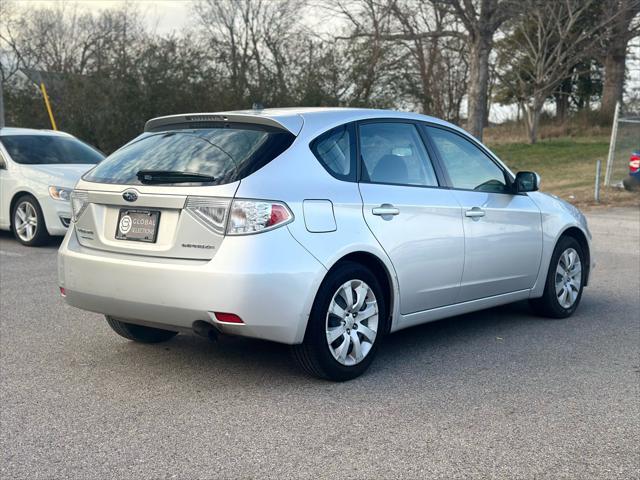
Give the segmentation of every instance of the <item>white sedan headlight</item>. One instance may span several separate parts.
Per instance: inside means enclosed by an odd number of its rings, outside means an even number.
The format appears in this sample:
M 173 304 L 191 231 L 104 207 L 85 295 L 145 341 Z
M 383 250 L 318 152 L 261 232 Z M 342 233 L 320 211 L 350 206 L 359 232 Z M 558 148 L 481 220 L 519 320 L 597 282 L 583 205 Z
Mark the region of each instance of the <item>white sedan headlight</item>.
M 63 187 L 55 186 L 49 186 L 49 193 L 51 197 L 56 200 L 69 201 L 71 196 L 72 189 Z

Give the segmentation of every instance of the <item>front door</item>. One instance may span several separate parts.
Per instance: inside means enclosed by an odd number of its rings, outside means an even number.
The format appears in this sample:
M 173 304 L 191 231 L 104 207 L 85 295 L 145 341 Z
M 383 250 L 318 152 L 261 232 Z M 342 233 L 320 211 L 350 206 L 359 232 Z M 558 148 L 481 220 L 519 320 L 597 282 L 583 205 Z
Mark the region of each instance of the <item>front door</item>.
M 474 142 L 451 130 L 428 126 L 426 129 L 447 175 L 453 194 L 463 209 L 463 222 L 465 238 L 465 262 L 460 294 L 458 301 L 462 302 L 531 288 L 535 283 L 540 265 L 542 249 L 542 236 L 541 213 L 533 201 L 525 194 L 513 194 L 506 171 Z
M 361 167 L 361 178 L 359 186 L 363 201 L 363 215 L 370 229 L 389 256 L 395 268 L 400 290 L 400 310 L 403 315 L 454 303 L 458 296 L 464 261 L 464 239 L 461 208 L 451 191 L 439 188 L 439 182 L 417 126 L 411 123 L 383 121 L 374 121 L 359 124 Z

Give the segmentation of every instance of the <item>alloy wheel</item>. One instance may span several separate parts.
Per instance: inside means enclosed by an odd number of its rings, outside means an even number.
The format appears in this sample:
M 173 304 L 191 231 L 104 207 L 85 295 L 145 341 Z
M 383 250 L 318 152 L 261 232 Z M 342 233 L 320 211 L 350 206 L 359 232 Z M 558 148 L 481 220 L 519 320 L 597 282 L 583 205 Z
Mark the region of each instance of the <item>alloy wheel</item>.
M 576 301 L 580 291 L 582 279 L 582 271 L 580 258 L 576 250 L 572 248 L 568 248 L 560 255 L 556 269 L 555 282 L 555 291 L 558 302 L 563 308 L 568 309 L 572 307 Z
M 375 295 L 371 287 L 361 280 L 354 279 L 343 284 L 333 295 L 326 318 L 326 338 L 329 349 L 336 360 L 342 365 L 351 366 L 358 364 L 368 355 L 374 344 L 378 331 L 378 307 Z
M 35 237 L 38 225 L 38 219 L 36 210 L 32 203 L 28 201 L 22 201 L 17 207 L 15 211 L 14 218 L 15 231 L 21 240 L 25 242 L 30 242 Z

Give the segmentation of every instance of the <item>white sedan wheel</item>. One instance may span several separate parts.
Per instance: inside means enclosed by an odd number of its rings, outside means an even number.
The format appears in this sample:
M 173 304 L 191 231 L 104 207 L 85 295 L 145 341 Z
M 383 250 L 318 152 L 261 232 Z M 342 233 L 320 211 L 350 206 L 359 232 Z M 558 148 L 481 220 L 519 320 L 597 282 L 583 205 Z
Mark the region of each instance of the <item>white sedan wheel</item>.
M 36 234 L 38 226 L 38 215 L 35 207 L 30 201 L 26 200 L 20 203 L 15 210 L 14 219 L 15 230 L 20 239 L 25 242 L 31 242 L 34 238 Z

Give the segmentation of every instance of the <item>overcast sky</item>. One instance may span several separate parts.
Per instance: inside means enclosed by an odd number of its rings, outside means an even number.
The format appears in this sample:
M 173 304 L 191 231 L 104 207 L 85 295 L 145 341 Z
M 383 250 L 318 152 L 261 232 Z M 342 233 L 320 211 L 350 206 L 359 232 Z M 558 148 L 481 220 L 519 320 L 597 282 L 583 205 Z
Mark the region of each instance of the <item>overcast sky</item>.
M 126 3 L 137 5 L 143 13 L 148 24 L 153 27 L 157 27 L 157 32 L 161 34 L 169 33 L 172 31 L 179 31 L 190 22 L 192 0 L 131 0 L 128 2 L 121 0 L 75 0 L 67 3 L 77 3 L 83 8 L 92 10 L 114 8 L 120 7 Z M 17 3 L 24 5 L 29 4 L 53 6 L 60 2 L 60 0 L 17 0 Z

